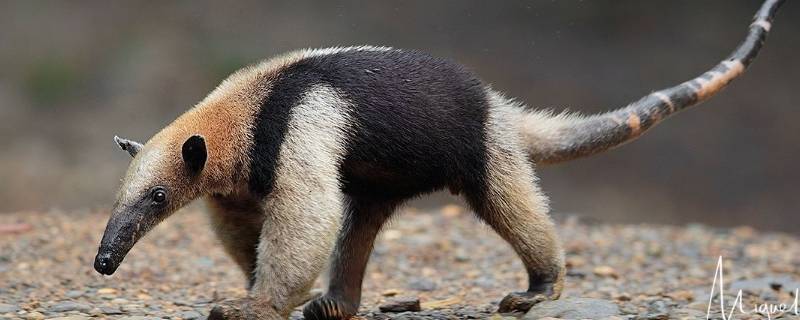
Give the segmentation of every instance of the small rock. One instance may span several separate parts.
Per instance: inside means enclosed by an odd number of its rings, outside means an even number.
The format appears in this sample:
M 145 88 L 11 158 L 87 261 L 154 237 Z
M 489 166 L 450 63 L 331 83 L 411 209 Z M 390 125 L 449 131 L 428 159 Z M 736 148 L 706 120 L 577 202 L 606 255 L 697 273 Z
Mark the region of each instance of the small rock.
M 402 233 L 398 230 L 392 229 L 387 229 L 389 230 L 385 230 L 382 234 L 382 237 L 386 240 L 396 240 L 401 238 L 402 237 Z
M 111 303 L 120 305 L 123 304 L 127 304 L 128 302 L 128 300 L 123 298 L 116 298 L 112 300 L 111 299 Z
M 421 309 L 419 298 L 415 297 L 400 297 L 390 299 L 385 303 L 379 306 L 379 310 L 382 312 L 397 312 L 416 311 L 420 311 Z
M 80 290 L 70 290 L 65 293 L 65 297 L 72 299 L 78 298 L 84 295 L 84 291 Z
M 45 319 L 45 317 L 42 313 L 35 311 L 33 312 L 31 312 L 23 316 L 24 319 L 31 320 L 40 320 Z
M 422 291 L 432 291 L 436 289 L 437 287 L 436 283 L 428 279 L 422 278 L 418 278 L 411 280 L 408 285 L 409 288 L 413 290 Z
M 60 317 L 52 318 L 49 320 L 85 320 L 89 319 L 88 317 L 79 315 L 70 315 L 72 316 Z
M 97 294 L 102 295 L 113 295 L 117 294 L 117 290 L 113 288 L 102 288 L 97 290 Z
M 134 304 L 126 304 L 121 306 L 121 310 L 122 310 L 125 312 L 140 312 L 143 306 L 142 305 Z
M 383 296 L 390 297 L 395 296 L 401 292 L 400 290 L 396 289 L 388 289 L 386 290 L 385 290 L 381 293 Z
M 137 294 L 136 297 L 139 300 L 150 300 L 153 298 L 149 295 L 144 293 L 139 293 L 141 294 Z
M 631 299 L 632 299 L 630 295 L 626 293 L 620 293 L 614 296 L 614 298 L 615 300 L 620 301 L 631 301 Z
M 617 278 L 618 276 L 617 272 L 612 267 L 608 266 L 598 266 L 593 269 L 593 273 L 596 275 L 604 277 L 608 277 Z
M 195 311 L 191 310 L 193 311 L 185 311 L 178 313 L 178 317 L 189 320 L 198 319 L 202 317 L 202 316 L 199 312 Z
M 470 261 L 470 255 L 468 251 L 462 248 L 456 250 L 455 256 L 455 260 L 458 262 L 466 262 Z
M 185 300 L 177 300 L 173 301 L 173 303 L 178 306 L 192 306 L 193 304 L 192 302 Z
M 0 303 L 0 314 L 16 312 L 21 309 L 19 307 L 15 305 L 7 304 Z
M 652 320 L 669 320 L 669 309 L 666 303 L 662 299 L 654 302 L 649 306 L 646 314 L 640 316 L 641 319 Z
M 89 311 L 89 315 L 96 317 L 103 316 L 104 314 L 100 308 L 99 308 L 96 307 Z
M 666 296 L 674 300 L 687 301 L 693 301 L 694 299 L 694 294 L 692 291 L 686 290 L 681 290 L 679 291 L 674 291 L 666 294 Z
M 615 303 L 605 300 L 589 298 L 566 298 L 564 299 L 549 301 L 545 301 L 535 305 L 530 309 L 523 319 L 531 320 L 549 317 L 564 319 L 599 319 L 619 315 L 619 308 Z
M 47 311 L 56 312 L 62 312 L 77 311 L 87 313 L 93 308 L 90 306 L 85 304 L 68 301 L 63 301 L 51 306 Z
M 103 314 L 108 315 L 117 315 L 125 313 L 119 309 L 120 308 L 110 307 L 101 307 L 100 310 Z

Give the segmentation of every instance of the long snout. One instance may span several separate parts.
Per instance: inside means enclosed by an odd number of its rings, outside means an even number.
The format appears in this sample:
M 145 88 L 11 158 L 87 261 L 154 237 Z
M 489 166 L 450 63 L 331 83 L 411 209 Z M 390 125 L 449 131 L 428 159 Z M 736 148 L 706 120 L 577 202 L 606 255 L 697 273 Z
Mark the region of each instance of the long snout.
M 95 270 L 100 273 L 106 275 L 110 275 L 114 273 L 130 250 L 140 237 L 141 215 L 127 210 L 115 210 L 108 222 L 95 259 L 94 266 Z

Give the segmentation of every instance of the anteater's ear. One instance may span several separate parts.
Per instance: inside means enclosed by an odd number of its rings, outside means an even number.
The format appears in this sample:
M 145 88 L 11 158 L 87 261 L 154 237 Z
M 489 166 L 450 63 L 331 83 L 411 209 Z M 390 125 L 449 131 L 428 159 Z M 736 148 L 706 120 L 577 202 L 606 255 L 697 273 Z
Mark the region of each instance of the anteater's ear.
M 190 173 L 195 174 L 199 173 L 203 169 L 207 159 L 207 151 L 205 141 L 203 137 L 199 135 L 193 135 L 185 141 L 182 147 L 182 154 L 184 162 Z
M 141 149 L 143 147 L 140 143 L 115 136 L 114 140 L 121 149 L 128 152 L 131 156 L 131 157 L 135 157 L 136 155 Z

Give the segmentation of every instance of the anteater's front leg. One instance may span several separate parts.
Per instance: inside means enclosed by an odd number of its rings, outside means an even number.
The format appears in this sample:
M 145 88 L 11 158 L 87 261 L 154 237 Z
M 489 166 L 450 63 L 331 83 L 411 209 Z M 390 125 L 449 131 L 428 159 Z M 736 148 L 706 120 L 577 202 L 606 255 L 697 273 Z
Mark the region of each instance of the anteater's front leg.
M 339 167 L 344 149 L 345 134 L 349 121 L 346 116 L 347 104 L 334 89 L 318 85 L 304 93 L 299 104 L 292 108 L 292 115 L 277 157 L 269 152 L 269 148 L 260 151 L 267 153 L 258 156 L 264 159 L 274 158 L 278 161 L 273 171 L 268 168 L 261 171 L 275 173 L 260 180 L 271 181 L 264 202 L 265 217 L 258 248 L 255 280 L 248 299 L 239 304 L 216 307 L 208 318 L 233 319 L 286 319 L 293 308 L 306 301 L 309 290 L 329 259 L 341 225 L 343 209 L 343 195 L 340 189 Z M 268 144 L 276 141 L 269 140 L 262 143 Z
M 212 196 L 206 199 L 209 209 L 209 215 L 211 224 L 225 250 L 229 255 L 239 266 L 246 278 L 246 286 L 249 290 L 255 282 L 255 269 L 257 265 L 257 249 L 261 236 L 265 215 L 260 203 L 250 199 L 238 197 Z
M 288 185 L 275 190 L 266 202 L 267 211 L 258 248 L 257 265 L 255 271 L 255 280 L 248 298 L 227 302 L 216 307 L 212 311 L 208 319 L 285 319 L 294 308 L 307 300 L 309 289 L 327 263 L 333 248 L 342 218 L 341 197 L 337 190 L 310 190 L 317 188 L 300 187 L 296 185 Z

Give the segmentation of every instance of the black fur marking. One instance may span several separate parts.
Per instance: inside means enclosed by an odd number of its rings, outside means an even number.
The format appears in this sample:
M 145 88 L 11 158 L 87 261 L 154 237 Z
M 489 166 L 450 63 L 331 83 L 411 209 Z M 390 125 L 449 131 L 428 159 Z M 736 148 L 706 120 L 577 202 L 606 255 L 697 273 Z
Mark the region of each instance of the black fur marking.
M 249 152 L 250 166 L 249 189 L 257 197 L 263 197 L 270 193 L 273 187 L 279 151 L 285 137 L 292 108 L 297 105 L 305 92 L 314 85 L 320 82 L 319 78 L 311 74 L 304 74 L 303 70 L 299 70 L 295 67 L 289 67 L 280 74 L 273 84 L 271 93 L 263 102 L 255 119 L 254 138 L 253 146 Z
M 751 25 L 749 34 L 744 41 L 728 59 L 741 61 L 746 66 L 748 66 L 756 56 L 765 42 L 767 35 L 769 31 L 758 25 Z M 767 0 L 753 18 L 753 22 L 761 20 L 772 23 L 775 14 L 785 0 Z
M 326 81 L 343 92 L 354 105 L 353 115 L 356 128 L 350 138 L 342 168 L 344 191 L 351 195 L 379 200 L 411 197 L 450 186 L 460 189 L 482 186 L 486 160 L 484 129 L 489 109 L 484 86 L 478 79 L 458 64 L 414 51 L 393 50 L 386 52 L 363 51 L 342 53 L 308 59 L 309 66 L 324 74 Z
M 451 186 L 457 189 L 471 188 L 480 189 L 485 179 L 486 154 L 484 133 L 488 110 L 487 98 L 483 84 L 475 77 L 458 64 L 414 51 L 364 51 L 343 52 L 306 58 L 288 67 L 273 85 L 272 93 L 264 103 L 256 121 L 255 145 L 252 151 L 250 189 L 258 194 L 265 195 L 271 190 L 278 151 L 292 108 L 310 87 L 317 84 L 330 85 L 342 93 L 354 105 L 350 112 L 354 120 L 353 128 L 348 136 L 347 151 L 341 167 L 344 192 L 352 196 L 376 200 L 391 200 L 407 198 Z
M 671 112 L 666 113 L 669 114 L 679 111 L 688 106 L 694 105 L 697 101 L 698 98 L 696 93 L 696 89 L 692 88 L 688 83 L 684 83 L 684 84 L 674 87 L 662 90 L 660 92 L 667 96 L 673 103 L 675 109 Z

